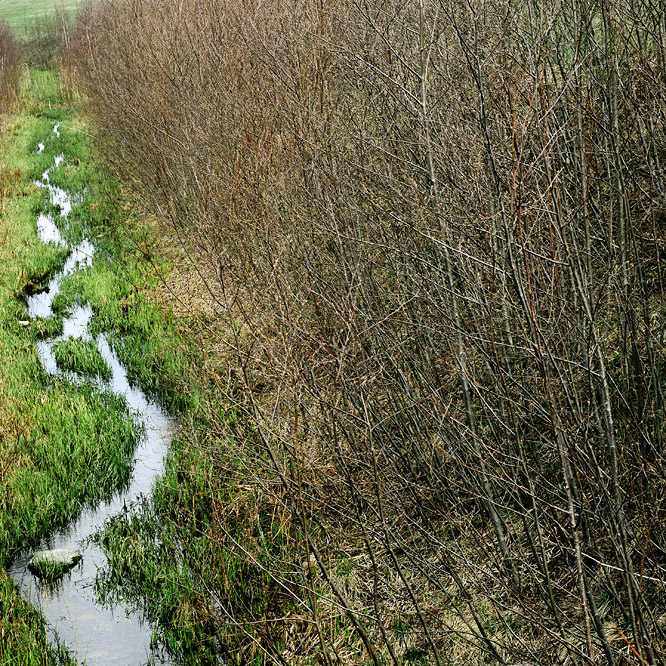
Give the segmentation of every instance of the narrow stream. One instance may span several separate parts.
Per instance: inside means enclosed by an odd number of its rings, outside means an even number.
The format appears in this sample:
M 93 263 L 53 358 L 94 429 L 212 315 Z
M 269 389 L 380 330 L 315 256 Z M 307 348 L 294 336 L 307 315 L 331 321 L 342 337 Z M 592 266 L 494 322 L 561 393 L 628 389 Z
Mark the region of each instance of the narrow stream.
M 43 366 L 47 372 L 78 384 L 88 381 L 117 395 L 122 395 L 145 431 L 134 453 L 132 478 L 127 486 L 106 502 L 85 511 L 70 525 L 53 533 L 34 550 L 42 550 L 60 548 L 78 550 L 82 555 L 82 561 L 55 586 L 42 584 L 26 567 L 34 551 L 26 550 L 20 553 L 7 571 L 19 588 L 22 596 L 39 609 L 47 619 L 50 640 L 54 641 L 56 634 L 80 663 L 90 666 L 137 666 L 173 663 L 157 646 L 151 645 L 152 627 L 136 614 L 128 613 L 121 607 L 100 607 L 95 603 L 94 583 L 97 571 L 105 566 L 106 558 L 95 544 L 88 543 L 87 539 L 99 529 L 108 518 L 128 509 L 141 497 L 149 495 L 154 481 L 163 471 L 165 455 L 174 429 L 174 420 L 139 389 L 129 383 L 126 371 L 103 333 L 93 340 L 111 371 L 111 379 L 107 381 L 85 379 L 77 374 L 58 369 L 53 351 L 53 344 L 67 338 L 92 339 L 88 328 L 93 313 L 90 305 L 76 306 L 64 322 L 63 335 L 37 344 L 38 352 Z M 95 248 L 87 238 L 75 246 L 67 245 L 52 215 L 40 214 L 36 221 L 39 238 L 44 242 L 68 247 L 70 252 L 64 266 L 49 282 L 48 289 L 27 299 L 31 319 L 53 316 L 52 305 L 64 278 L 79 270 L 92 266 Z M 49 171 L 64 162 L 66 156 L 58 155 L 53 166 L 46 170 L 36 185 L 49 191 L 50 202 L 60 207 L 60 226 L 65 227 L 73 202 L 69 192 L 50 184 Z M 59 137 L 59 123 L 52 128 L 55 135 Z M 43 152 L 45 145 L 40 142 L 36 151 Z

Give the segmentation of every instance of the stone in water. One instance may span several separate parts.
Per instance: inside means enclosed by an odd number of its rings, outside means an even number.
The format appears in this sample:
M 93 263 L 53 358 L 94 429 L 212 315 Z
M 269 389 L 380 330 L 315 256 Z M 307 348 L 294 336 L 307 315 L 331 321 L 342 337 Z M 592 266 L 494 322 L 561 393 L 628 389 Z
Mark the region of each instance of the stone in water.
M 81 554 L 75 550 L 63 549 L 36 551 L 28 563 L 29 570 L 35 575 L 41 579 L 52 581 L 60 577 L 78 563 L 82 558 Z

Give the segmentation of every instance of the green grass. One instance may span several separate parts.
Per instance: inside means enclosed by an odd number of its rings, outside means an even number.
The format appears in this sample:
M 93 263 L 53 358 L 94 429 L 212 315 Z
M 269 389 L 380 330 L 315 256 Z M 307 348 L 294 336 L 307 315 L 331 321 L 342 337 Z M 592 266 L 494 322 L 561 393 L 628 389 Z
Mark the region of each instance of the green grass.
M 70 339 L 58 342 L 54 345 L 53 350 L 58 366 L 63 370 L 75 372 L 87 376 L 98 377 L 106 381 L 111 378 L 111 370 L 102 357 L 93 340 Z
M 41 614 L 15 594 L 12 582 L 0 575 L 0 625 L 4 631 L 3 638 L 0 644 L 0 663 L 4 666 L 55 666 L 59 664 L 63 666 L 74 666 L 74 662 L 64 649 L 52 648 L 46 648 L 46 631 Z
M 98 161 L 89 145 L 86 125 L 56 73 L 32 70 L 24 83 L 21 112 L 0 120 L 5 128 L 0 139 L 0 396 L 0 564 L 7 565 L 18 548 L 36 544 L 55 527 L 67 523 L 89 503 L 107 496 L 128 480 L 137 430 L 123 400 L 88 384 L 77 386 L 47 375 L 39 362 L 35 342 L 61 334 L 63 319 L 75 304 L 90 303 L 93 309 L 92 333 L 107 332 L 133 380 L 174 411 L 196 406 L 200 398 L 193 376 L 192 354 L 186 354 L 182 335 L 163 308 L 148 295 L 157 280 L 139 245 L 152 234 L 148 222 L 128 208 L 120 188 Z M 41 286 L 63 263 L 67 251 L 38 241 L 35 220 L 38 212 L 52 210 L 47 196 L 32 184 L 61 152 L 67 157 L 62 166 L 51 171 L 51 182 L 79 196 L 63 236 L 72 244 L 84 237 L 95 238 L 96 254 L 94 267 L 68 277 L 54 303 L 55 317 L 25 325 L 28 316 L 24 299 L 30 285 Z M 22 601 L 0 569 L 0 666 L 69 663 L 65 651 L 47 646 L 42 618 Z M 110 372 L 91 341 L 67 340 L 55 345 L 56 359 L 62 368 L 104 377 Z M 169 632 L 162 632 L 163 642 L 179 653 L 202 641 L 202 631 L 181 604 Z M 178 591 L 178 571 L 173 570 L 171 585 L 164 585 L 161 573 L 150 593 L 179 602 L 184 598 Z M 60 122 L 60 138 L 51 133 L 55 121 Z M 34 152 L 39 141 L 46 143 L 43 154 Z
M 0 0 L 0 20 L 6 21 L 20 36 L 27 26 L 36 19 L 40 19 L 55 14 L 57 10 L 62 9 L 69 13 L 73 13 L 81 4 L 81 0 L 63 0 L 59 1 L 29 0 Z
M 141 514 L 119 516 L 111 521 L 97 539 L 108 557 L 108 566 L 97 579 L 97 592 L 100 603 L 110 603 L 122 598 L 124 603 L 139 609 L 156 626 L 156 636 L 160 644 L 168 648 L 182 666 L 211 666 L 217 663 L 214 635 L 216 630 L 211 626 L 209 610 L 210 595 L 204 586 L 205 578 L 197 578 L 196 569 L 182 559 L 182 541 L 176 530 L 168 529 L 147 503 Z M 189 544 L 188 551 L 197 550 L 202 558 L 207 557 L 201 539 Z
M 36 236 L 35 215 L 44 205 L 45 195 L 31 183 L 65 145 L 54 138 L 48 138 L 44 154 L 33 153 L 38 141 L 50 136 L 53 120 L 66 118 L 65 110 L 50 107 L 40 117 L 22 115 L 12 119 L 9 130 L 3 137 L 2 162 L 21 176 L 3 203 L 0 219 L 0 263 L 4 266 L 0 278 L 0 361 L 0 463 L 5 471 L 0 477 L 0 560 L 5 563 L 19 544 L 37 540 L 53 525 L 64 521 L 79 510 L 83 502 L 107 495 L 129 475 L 129 460 L 136 436 L 136 430 L 123 402 L 114 396 L 52 380 L 41 367 L 34 342 L 60 327 L 58 321 L 36 322 L 27 327 L 20 323 L 29 318 L 21 296 L 27 283 L 40 283 L 63 263 L 64 251 L 42 244 Z
M 0 172 L 13 175 L 1 181 L 0 227 L 0 355 L 0 563 L 6 565 L 18 547 L 35 544 L 55 526 L 64 524 L 81 510 L 86 503 L 108 495 L 129 477 L 131 456 L 136 440 L 136 429 L 123 401 L 109 394 L 52 380 L 43 370 L 36 353 L 35 340 L 59 331 L 60 321 L 36 322 L 27 327 L 19 323 L 28 319 L 22 296 L 27 283 L 42 283 L 64 260 L 64 251 L 39 242 L 36 234 L 35 215 L 45 204 L 44 195 L 32 184 L 62 146 L 52 141 L 43 155 L 33 153 L 37 143 L 50 135 L 53 120 L 67 118 L 65 110 L 54 105 L 57 95 L 50 88 L 48 101 L 39 108 L 39 117 L 25 113 L 10 118 L 0 146 Z M 47 646 L 42 618 L 18 597 L 4 573 L 0 571 L 0 628 L 2 632 L 0 665 L 70 663 L 64 652 Z M 48 77 L 35 76 L 40 85 L 47 88 Z M 37 104 L 36 97 L 31 97 L 31 107 Z
M 29 283 L 41 284 L 63 263 L 66 251 L 40 243 L 36 233 L 35 215 L 49 206 L 46 195 L 32 184 L 52 162 L 54 155 L 64 152 L 68 161 L 53 177 L 74 192 L 82 193 L 88 172 L 81 162 L 85 152 L 81 122 L 61 101 L 59 80 L 53 73 L 33 72 L 25 87 L 23 111 L 2 121 L 5 128 L 0 141 L 0 353 L 0 564 L 6 566 L 18 548 L 37 544 L 48 532 L 75 517 L 87 504 L 106 497 L 129 479 L 131 458 L 139 433 L 123 399 L 89 385 L 79 387 L 51 377 L 44 372 L 36 351 L 35 341 L 61 332 L 62 316 L 23 325 L 28 318 L 23 296 Z M 42 618 L 19 598 L 4 573 L 0 569 L 0 666 L 70 663 L 64 651 L 47 646 Z M 70 368 L 108 375 L 98 356 L 83 343 L 71 342 L 62 344 L 58 351 L 59 360 Z M 70 235 L 79 237 L 91 224 L 80 210 L 74 217 Z M 60 139 L 51 133 L 54 121 L 62 122 Z M 41 140 L 47 145 L 43 155 L 34 150 Z M 86 208 L 94 208 L 90 198 Z

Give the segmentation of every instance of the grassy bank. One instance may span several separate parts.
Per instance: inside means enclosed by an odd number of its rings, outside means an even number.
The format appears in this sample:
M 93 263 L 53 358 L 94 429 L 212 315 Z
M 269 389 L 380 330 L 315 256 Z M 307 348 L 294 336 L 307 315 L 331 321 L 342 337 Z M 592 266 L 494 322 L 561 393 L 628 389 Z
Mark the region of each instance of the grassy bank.
M 105 497 L 129 478 L 131 456 L 138 432 L 123 400 L 88 385 L 75 386 L 45 374 L 37 355 L 36 342 L 61 330 L 63 317 L 74 303 L 90 302 L 94 310 L 94 328 L 112 333 L 125 358 L 133 357 L 133 375 L 158 396 L 158 376 L 188 376 L 177 360 L 178 338 L 142 292 L 156 280 L 137 244 L 137 237 L 147 234 L 138 217 L 129 220 L 117 187 L 97 168 L 84 124 L 71 98 L 64 102 L 60 77 L 48 72 L 33 71 L 25 84 L 19 112 L 1 119 L 3 129 L 0 150 L 0 316 L 0 560 L 6 566 L 18 548 L 35 544 L 55 527 L 66 523 L 89 503 Z M 72 276 L 57 299 L 55 318 L 29 322 L 24 296 L 43 287 L 64 261 L 66 251 L 54 245 L 46 245 L 37 238 L 35 218 L 41 211 L 55 212 L 46 195 L 33 184 L 60 153 L 67 157 L 60 168 L 51 171 L 51 182 L 74 192 L 77 203 L 71 214 L 67 241 L 78 241 L 84 233 L 97 241 L 95 267 Z M 0 664 L 22 665 L 67 663 L 66 655 L 47 648 L 42 620 L 19 599 L 3 571 L 0 575 Z M 103 375 L 109 371 L 92 351 L 72 342 L 62 343 L 55 352 L 61 366 Z M 171 407 L 183 407 L 189 399 L 172 382 L 159 395 Z M 55 122 L 60 123 L 59 138 L 51 131 Z M 42 153 L 36 152 L 39 142 L 46 144 Z M 146 364 L 140 370 L 137 356 Z
M 53 140 L 42 154 L 35 154 L 38 142 L 49 136 L 54 122 L 67 119 L 67 112 L 49 102 L 39 106 L 39 115 L 24 113 L 3 119 L 5 130 L 2 137 L 2 206 L 0 222 L 2 274 L 0 278 L 0 454 L 0 502 L 0 560 L 6 566 L 17 548 L 35 543 L 53 527 L 63 524 L 87 502 L 104 496 L 127 477 L 129 460 L 135 439 L 135 429 L 123 405 L 112 396 L 89 390 L 79 391 L 66 384 L 54 381 L 44 373 L 36 353 L 35 342 L 48 330 L 58 329 L 60 321 L 23 325 L 28 319 L 22 296 L 30 289 L 40 287 L 65 258 L 63 250 L 44 245 L 36 237 L 35 217 L 47 204 L 43 195 L 33 184 L 56 154 L 66 147 Z M 2 663 L 47 663 L 49 653 L 44 644 L 44 632 L 35 613 L 28 611 L 3 577 L 2 588 Z M 40 76 L 39 85 L 48 90 L 53 87 Z M 35 100 L 31 95 L 31 105 L 35 110 Z

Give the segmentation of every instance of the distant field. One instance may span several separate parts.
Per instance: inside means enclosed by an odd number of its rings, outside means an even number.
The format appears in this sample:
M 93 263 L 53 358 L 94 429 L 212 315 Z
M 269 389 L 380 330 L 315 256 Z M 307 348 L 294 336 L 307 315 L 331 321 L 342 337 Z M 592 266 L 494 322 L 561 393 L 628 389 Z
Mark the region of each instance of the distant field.
M 55 2 L 55 0 L 0 0 L 0 20 L 5 20 L 19 33 L 35 18 L 46 16 L 55 12 L 56 8 L 62 7 L 68 11 L 74 11 L 80 3 L 80 0 L 68 0 Z

